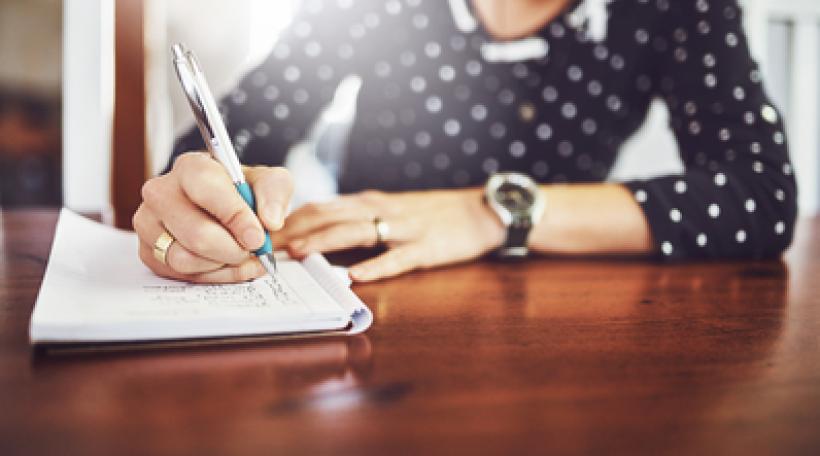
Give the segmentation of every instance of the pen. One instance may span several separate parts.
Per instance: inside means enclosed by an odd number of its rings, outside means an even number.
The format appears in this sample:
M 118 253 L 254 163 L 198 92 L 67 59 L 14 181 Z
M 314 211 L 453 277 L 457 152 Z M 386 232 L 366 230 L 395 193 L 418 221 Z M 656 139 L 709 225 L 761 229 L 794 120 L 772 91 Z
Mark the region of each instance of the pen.
M 251 209 L 256 213 L 255 197 L 250 186 L 246 181 L 238 158 L 214 99 L 209 89 L 203 73 L 194 54 L 181 43 L 172 45 L 173 62 L 179 81 L 193 111 L 199 129 L 207 148 L 213 157 L 225 168 L 238 192 Z M 254 252 L 267 272 L 272 276 L 277 272 L 277 266 L 269 233 L 265 232 L 265 241 L 262 247 Z

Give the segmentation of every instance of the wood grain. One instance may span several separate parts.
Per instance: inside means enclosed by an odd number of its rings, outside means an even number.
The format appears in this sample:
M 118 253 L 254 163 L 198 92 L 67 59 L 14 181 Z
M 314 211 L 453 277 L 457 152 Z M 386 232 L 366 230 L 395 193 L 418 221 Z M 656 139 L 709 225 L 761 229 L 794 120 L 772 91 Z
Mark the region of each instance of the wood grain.
M 485 262 L 420 273 L 354 288 L 377 315 L 375 325 L 361 338 L 261 344 L 237 347 L 59 357 L 34 355 L 26 340 L 28 321 L 45 266 L 56 217 L 56 211 L 6 211 L 3 217 L 0 277 L 0 454 L 173 454 L 184 453 L 229 454 L 562 453 L 817 454 L 820 450 L 820 241 L 820 219 L 801 221 L 794 245 L 782 262 L 695 263 L 663 265 L 631 260 L 572 260 L 542 259 L 514 265 Z

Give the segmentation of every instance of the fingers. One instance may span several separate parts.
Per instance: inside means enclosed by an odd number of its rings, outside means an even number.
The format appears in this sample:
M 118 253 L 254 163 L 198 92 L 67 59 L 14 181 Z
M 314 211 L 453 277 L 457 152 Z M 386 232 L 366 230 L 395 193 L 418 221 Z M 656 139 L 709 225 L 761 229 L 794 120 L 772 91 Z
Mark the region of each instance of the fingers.
M 168 249 L 166 255 L 166 262 L 169 267 L 175 271 L 182 274 L 192 274 L 213 271 L 224 267 L 223 263 L 215 262 L 199 256 L 193 253 L 187 249 L 178 242 L 173 242 Z M 142 204 L 135 214 L 133 221 L 134 227 L 142 243 L 152 251 L 154 244 L 161 234 L 166 231 L 159 220 L 155 215 Z
M 213 284 L 222 283 L 231 283 L 247 281 L 261 276 L 266 273 L 263 267 L 257 258 L 253 257 L 238 265 L 232 266 L 226 266 L 213 271 L 193 274 L 186 274 L 179 272 L 164 264 L 158 261 L 153 255 L 152 247 L 141 242 L 139 250 L 140 259 L 156 274 L 163 277 L 171 279 L 196 283 L 209 283 Z
M 277 167 L 260 167 L 245 167 L 245 174 L 254 191 L 257 207 L 257 214 L 267 229 L 271 231 L 277 231 L 283 227 L 284 220 L 293 191 L 293 184 L 290 174 L 285 168 Z
M 369 221 L 360 221 L 333 225 L 310 234 L 303 238 L 297 239 L 288 244 L 289 253 L 294 257 L 301 258 L 312 252 L 330 252 L 359 247 L 373 247 L 376 243 L 376 235 L 373 223 Z
M 237 265 L 250 258 L 250 252 L 244 247 L 238 244 L 234 237 L 219 223 L 189 200 L 184 194 L 174 176 L 169 175 L 152 179 L 143 186 L 143 199 L 146 206 L 162 223 L 172 236 L 188 250 L 197 255 L 215 262 Z M 147 239 L 147 243 L 153 243 L 152 239 Z M 232 188 L 230 192 L 237 193 Z
M 176 173 L 180 187 L 193 204 L 201 208 L 211 215 L 232 234 L 233 238 L 247 250 L 256 250 L 264 244 L 265 234 L 258 219 L 251 209 L 236 190 L 233 183 L 221 165 L 208 155 L 203 153 L 193 152 L 184 154 L 176 159 L 172 173 Z
M 304 205 L 289 215 L 283 228 L 273 237 L 278 244 L 286 244 L 295 239 L 301 238 L 314 231 L 331 225 L 349 222 L 366 221 L 372 221 L 376 213 L 375 209 L 358 200 L 347 198 L 341 198 L 325 203 L 312 203 Z
M 411 245 L 394 248 L 374 258 L 364 261 L 353 266 L 349 269 L 349 273 L 352 279 L 358 282 L 367 282 L 391 277 L 414 270 L 425 265 L 420 260 L 419 250 L 415 247 Z

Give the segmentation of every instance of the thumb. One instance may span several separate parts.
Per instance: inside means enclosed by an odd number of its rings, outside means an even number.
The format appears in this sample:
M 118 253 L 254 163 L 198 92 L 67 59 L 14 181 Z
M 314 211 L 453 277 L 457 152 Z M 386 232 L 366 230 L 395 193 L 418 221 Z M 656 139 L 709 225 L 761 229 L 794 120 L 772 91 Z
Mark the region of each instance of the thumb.
M 253 189 L 256 200 L 257 215 L 267 230 L 276 231 L 282 228 L 293 191 L 293 183 L 289 171 L 282 167 L 274 167 L 259 166 L 255 167 L 245 167 L 245 177 Z

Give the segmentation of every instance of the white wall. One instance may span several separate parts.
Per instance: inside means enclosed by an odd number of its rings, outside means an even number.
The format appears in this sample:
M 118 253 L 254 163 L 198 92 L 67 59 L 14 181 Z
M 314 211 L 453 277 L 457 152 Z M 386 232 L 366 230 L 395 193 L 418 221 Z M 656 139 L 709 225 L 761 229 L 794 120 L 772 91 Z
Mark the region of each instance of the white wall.
M 63 0 L 63 165 L 64 205 L 74 210 L 110 214 L 110 177 L 111 135 L 113 110 L 114 50 L 114 19 L 113 2 L 108 0 Z

